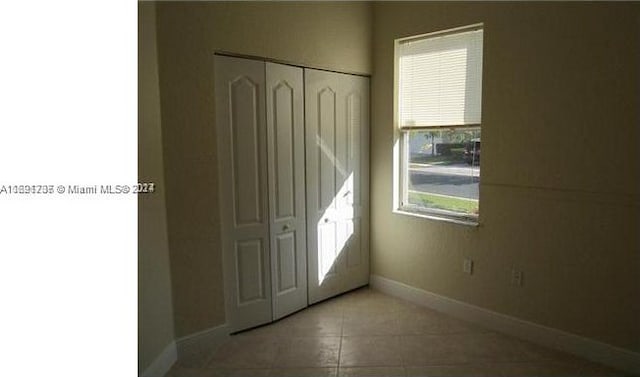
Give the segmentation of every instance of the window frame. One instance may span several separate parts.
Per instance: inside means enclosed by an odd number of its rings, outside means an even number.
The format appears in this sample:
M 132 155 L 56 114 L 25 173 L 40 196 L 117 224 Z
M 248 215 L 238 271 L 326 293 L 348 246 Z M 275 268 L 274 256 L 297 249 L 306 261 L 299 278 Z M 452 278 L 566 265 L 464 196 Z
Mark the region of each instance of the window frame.
M 426 208 L 408 203 L 409 187 L 408 183 L 410 158 L 409 153 L 409 135 L 411 131 L 426 130 L 467 129 L 476 128 L 482 131 L 482 124 L 465 124 L 430 127 L 399 127 L 399 99 L 399 55 L 398 50 L 401 43 L 411 40 L 421 39 L 460 33 L 475 30 L 484 30 L 484 23 L 479 23 L 470 25 L 418 35 L 395 39 L 394 44 L 394 98 L 393 121 L 394 134 L 393 159 L 393 205 L 392 212 L 400 214 L 470 226 L 479 226 L 480 214 L 466 214 L 433 208 Z M 478 198 L 478 208 L 480 208 L 480 192 Z

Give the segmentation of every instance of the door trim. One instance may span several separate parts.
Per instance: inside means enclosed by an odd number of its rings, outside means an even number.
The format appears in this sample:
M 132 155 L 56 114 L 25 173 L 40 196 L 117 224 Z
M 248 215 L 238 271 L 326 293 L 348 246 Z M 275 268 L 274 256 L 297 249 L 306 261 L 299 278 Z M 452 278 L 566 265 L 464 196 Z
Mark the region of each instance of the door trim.
M 237 53 L 221 50 L 215 50 L 214 55 L 231 57 L 247 59 L 253 60 L 273 63 L 297 67 L 300 68 L 306 68 L 329 72 L 335 73 L 346 74 L 371 78 L 372 74 L 360 72 L 344 70 L 344 71 L 337 70 L 326 67 L 310 65 L 304 65 L 297 63 L 285 60 L 246 54 Z

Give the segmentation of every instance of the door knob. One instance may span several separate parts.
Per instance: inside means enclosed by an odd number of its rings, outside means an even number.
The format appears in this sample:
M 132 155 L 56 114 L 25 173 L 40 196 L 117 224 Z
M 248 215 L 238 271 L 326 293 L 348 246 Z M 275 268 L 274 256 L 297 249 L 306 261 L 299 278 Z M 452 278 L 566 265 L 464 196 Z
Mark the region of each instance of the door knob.
M 329 221 L 329 218 L 325 218 L 324 221 L 326 223 L 330 222 Z
M 285 231 L 289 230 L 289 225 L 287 224 L 285 224 L 282 228 L 283 231 Z

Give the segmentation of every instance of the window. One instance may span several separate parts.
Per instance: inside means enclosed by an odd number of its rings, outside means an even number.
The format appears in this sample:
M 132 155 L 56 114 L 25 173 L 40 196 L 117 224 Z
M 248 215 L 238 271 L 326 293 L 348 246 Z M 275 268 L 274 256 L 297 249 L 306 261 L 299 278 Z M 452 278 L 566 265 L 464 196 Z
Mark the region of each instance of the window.
M 397 141 L 395 152 L 396 181 L 394 207 L 400 211 L 477 224 L 479 209 L 479 192 L 481 136 L 482 47 L 483 39 L 482 24 L 419 36 L 395 40 L 396 90 L 395 117 Z

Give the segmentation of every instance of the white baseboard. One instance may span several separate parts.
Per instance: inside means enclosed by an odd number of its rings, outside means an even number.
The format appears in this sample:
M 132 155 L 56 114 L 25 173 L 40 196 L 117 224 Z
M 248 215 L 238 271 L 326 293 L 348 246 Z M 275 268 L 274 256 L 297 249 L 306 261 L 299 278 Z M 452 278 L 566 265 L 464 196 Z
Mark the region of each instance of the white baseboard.
M 640 374 L 640 353 L 635 352 L 591 339 L 502 314 L 436 294 L 376 275 L 370 275 L 370 286 L 375 289 L 388 294 L 450 315 L 479 325 L 551 348 L 570 353 L 591 360 L 636 374 Z
M 229 336 L 229 328 L 226 323 L 218 326 L 214 327 L 185 336 L 177 340 L 177 349 L 178 359 L 181 365 L 186 367 L 199 368 L 204 367 L 207 363 L 212 354 Z
M 177 360 L 177 351 L 176 342 L 172 341 L 158 356 L 142 373 L 142 377 L 163 377 Z

